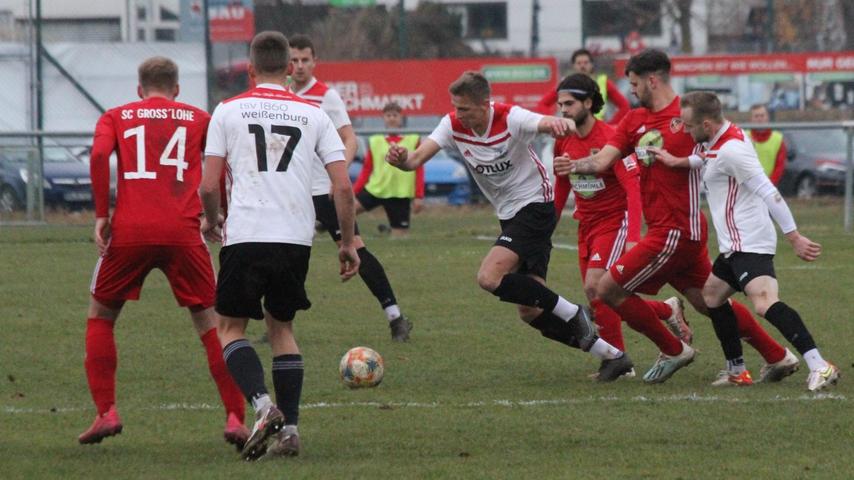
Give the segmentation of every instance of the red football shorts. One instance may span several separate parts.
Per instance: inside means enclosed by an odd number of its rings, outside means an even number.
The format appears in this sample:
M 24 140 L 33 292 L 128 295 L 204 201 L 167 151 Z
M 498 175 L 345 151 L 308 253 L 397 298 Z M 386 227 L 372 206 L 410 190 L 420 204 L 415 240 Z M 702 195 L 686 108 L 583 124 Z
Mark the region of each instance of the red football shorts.
M 706 242 L 691 241 L 685 238 L 685 234 L 675 229 L 659 229 L 649 231 L 637 245 L 618 259 L 609 270 L 613 279 L 627 291 L 652 295 L 656 295 L 664 284 L 669 283 L 678 291 L 682 292 L 690 288 L 702 289 L 711 271 L 711 263 L 708 256 Z
M 181 307 L 197 307 L 206 308 L 215 305 L 215 278 L 210 253 L 204 244 L 194 246 L 174 246 L 152 245 L 109 247 L 104 255 L 98 259 L 93 275 L 90 290 L 94 298 L 101 303 L 109 306 L 122 303 L 126 300 L 138 300 L 144 280 L 153 268 L 162 270 L 171 286 L 174 296 Z
M 624 214 L 616 217 L 603 219 L 588 223 L 580 224 L 578 232 L 578 251 L 579 265 L 582 279 L 586 278 L 587 269 L 600 269 L 607 270 L 623 253 L 625 246 L 627 234 L 627 220 Z

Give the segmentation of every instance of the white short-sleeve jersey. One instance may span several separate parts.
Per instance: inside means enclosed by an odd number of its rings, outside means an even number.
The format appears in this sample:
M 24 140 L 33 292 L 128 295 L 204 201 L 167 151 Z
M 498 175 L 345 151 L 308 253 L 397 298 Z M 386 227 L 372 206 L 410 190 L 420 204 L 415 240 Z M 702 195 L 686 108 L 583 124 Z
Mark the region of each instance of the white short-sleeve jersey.
M 721 253 L 743 252 L 767 254 L 775 254 L 777 242 L 776 231 L 764 200 L 742 185 L 747 180 L 757 175 L 765 175 L 752 143 L 740 128 L 726 120 L 721 128 L 711 140 L 697 146 L 705 151 L 705 163 L 702 176 Z
M 319 106 L 330 118 L 336 131 L 343 126 L 352 125 L 347 112 L 345 104 L 338 92 L 315 78 L 313 78 L 301 90 L 293 92 L 296 95 L 312 104 Z M 312 187 L 312 195 L 320 195 L 329 194 L 331 187 L 331 182 L 326 171 L 318 163 L 314 169 L 313 173 L 314 177 Z
M 226 158 L 226 186 L 228 202 L 228 215 L 223 230 L 223 246 L 246 242 L 267 242 L 311 245 L 314 232 L 315 214 L 311 196 L 312 174 L 315 163 L 322 170 L 327 163 L 344 160 L 344 147 L 329 117 L 320 109 L 287 92 L 283 87 L 271 84 L 262 84 L 245 93 L 220 103 L 214 111 L 208 131 L 205 154 Z
M 461 124 L 453 113 L 445 116 L 429 137 L 443 148 L 459 151 L 478 186 L 493 206 L 499 219 L 506 220 L 511 218 L 526 205 L 537 202 L 552 202 L 554 197 L 553 190 L 546 168 L 534 151 L 531 143 L 538 133 L 537 127 L 543 116 L 512 105 L 493 103 L 490 109 L 489 126 L 485 135 L 479 135 Z

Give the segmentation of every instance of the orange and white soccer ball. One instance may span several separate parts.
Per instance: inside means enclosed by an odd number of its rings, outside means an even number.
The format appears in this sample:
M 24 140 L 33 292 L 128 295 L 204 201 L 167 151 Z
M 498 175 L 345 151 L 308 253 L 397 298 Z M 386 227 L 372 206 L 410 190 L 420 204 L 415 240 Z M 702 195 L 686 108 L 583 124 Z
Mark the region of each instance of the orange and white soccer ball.
M 360 346 L 351 349 L 343 356 L 340 362 L 339 367 L 340 378 L 345 385 L 352 388 L 375 387 L 382 381 L 384 373 L 384 363 L 380 354 L 370 348 Z

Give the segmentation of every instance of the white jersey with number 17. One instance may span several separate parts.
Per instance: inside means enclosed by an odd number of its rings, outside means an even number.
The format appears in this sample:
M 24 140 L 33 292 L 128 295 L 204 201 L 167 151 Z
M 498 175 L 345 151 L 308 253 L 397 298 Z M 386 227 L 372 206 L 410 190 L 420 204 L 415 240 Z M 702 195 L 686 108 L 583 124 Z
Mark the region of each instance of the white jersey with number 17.
M 251 242 L 287 243 L 310 246 L 313 238 L 315 217 L 311 194 L 313 164 L 318 163 L 320 167 L 332 162 L 344 160 L 344 147 L 329 117 L 319 108 L 300 99 L 278 85 L 261 84 L 245 93 L 219 104 L 212 115 L 204 155 L 226 157 L 226 183 L 228 198 L 228 216 L 223 229 L 223 246 Z

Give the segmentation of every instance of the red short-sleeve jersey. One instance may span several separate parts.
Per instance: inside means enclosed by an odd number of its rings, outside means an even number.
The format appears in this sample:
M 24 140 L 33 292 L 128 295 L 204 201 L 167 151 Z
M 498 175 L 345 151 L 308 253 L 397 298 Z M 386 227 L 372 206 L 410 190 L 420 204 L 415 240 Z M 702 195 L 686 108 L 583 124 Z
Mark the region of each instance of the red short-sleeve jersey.
M 672 168 L 654 160 L 653 155 L 648 155 L 644 147 L 651 146 L 661 147 L 677 157 L 687 157 L 692 153 L 695 143 L 692 137 L 684 130 L 680 115 L 680 100 L 678 95 L 668 106 L 656 112 L 643 108 L 637 108 L 630 111 L 617 126 L 615 134 L 608 143 L 621 151 L 623 156 L 636 152 L 641 170 L 641 188 L 644 218 L 650 229 L 657 228 L 678 229 L 691 240 L 705 242 L 707 233 L 706 221 L 700 209 L 700 169 Z
M 111 222 L 112 232 L 111 245 L 121 246 L 150 244 L 169 245 L 195 245 L 203 242 L 199 232 L 201 205 L 198 193 L 201 177 L 203 148 L 210 116 L 206 112 L 192 106 L 158 97 L 153 97 L 112 109 L 103 114 L 96 127 L 90 166 L 97 217 L 106 217 L 109 209 L 109 192 L 102 186 L 109 183 L 109 157 L 114 151 L 117 155 L 117 192 L 116 205 Z

